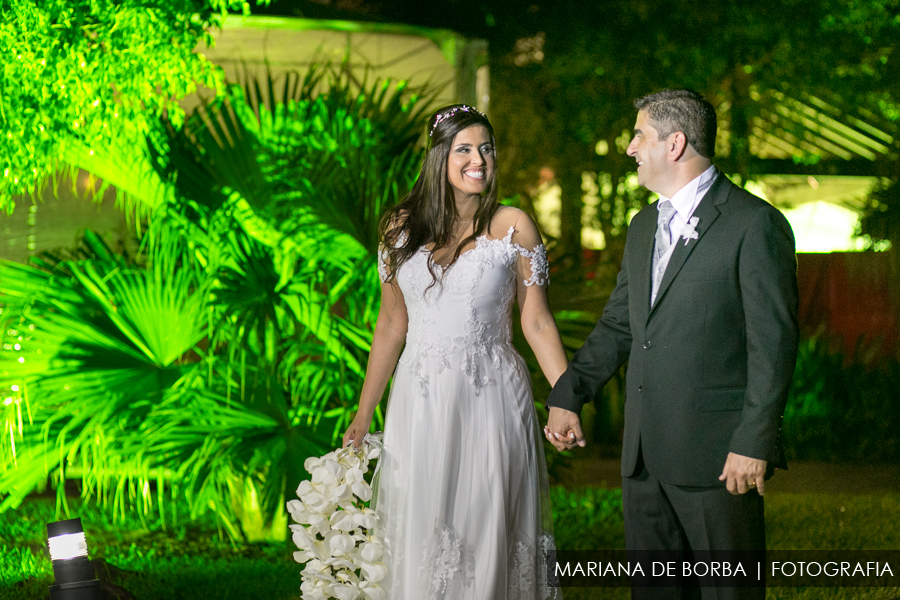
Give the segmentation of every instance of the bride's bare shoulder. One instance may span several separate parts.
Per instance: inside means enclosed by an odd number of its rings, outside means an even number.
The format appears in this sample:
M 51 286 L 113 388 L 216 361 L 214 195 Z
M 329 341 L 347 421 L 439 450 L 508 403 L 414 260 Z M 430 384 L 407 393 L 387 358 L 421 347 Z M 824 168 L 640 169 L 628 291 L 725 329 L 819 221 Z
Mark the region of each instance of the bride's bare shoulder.
M 537 230 L 532 218 L 524 211 L 517 208 L 503 205 L 497 210 L 491 223 L 491 237 L 504 237 L 512 227 L 515 233 L 531 233 Z
M 518 224 L 524 219 L 529 219 L 528 215 L 520 209 L 509 206 L 501 205 L 495 213 L 490 225 L 490 232 L 492 237 L 503 237 L 508 231 L 510 227 L 518 228 Z

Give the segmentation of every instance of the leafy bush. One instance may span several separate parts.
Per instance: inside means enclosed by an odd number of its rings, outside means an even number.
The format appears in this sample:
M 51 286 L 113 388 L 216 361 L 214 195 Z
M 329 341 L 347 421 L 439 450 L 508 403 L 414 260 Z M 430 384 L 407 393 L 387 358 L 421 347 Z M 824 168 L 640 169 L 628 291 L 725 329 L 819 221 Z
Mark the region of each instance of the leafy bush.
M 172 0 L 165 2 L 138 0 L 3 0 L 0 4 L 0 61 L 7 84 L 0 98 L 0 121 L 4 134 L 0 139 L 0 210 L 13 208 L 12 196 L 32 191 L 35 182 L 48 177 L 60 158 L 76 166 L 94 148 L 105 148 L 120 138 L 139 139 L 159 113 L 165 111 L 174 119 L 183 120 L 184 112 L 177 101 L 204 85 L 217 90 L 224 88 L 223 72 L 195 49 L 201 41 L 213 42 L 209 29 L 218 26 L 227 10 L 249 11 L 249 3 L 238 0 Z
M 801 341 L 798 360 L 784 417 L 783 434 L 788 457 L 793 459 L 859 461 L 900 461 L 900 390 L 900 364 L 895 357 L 860 351 L 850 358 L 838 351 L 820 335 Z

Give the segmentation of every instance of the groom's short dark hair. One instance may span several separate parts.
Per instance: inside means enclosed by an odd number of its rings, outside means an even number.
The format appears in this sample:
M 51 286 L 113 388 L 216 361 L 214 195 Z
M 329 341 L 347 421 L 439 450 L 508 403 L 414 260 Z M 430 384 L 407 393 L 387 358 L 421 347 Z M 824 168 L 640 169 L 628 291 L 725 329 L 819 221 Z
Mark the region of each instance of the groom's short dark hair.
M 689 145 L 702 156 L 712 159 L 715 155 L 715 143 L 717 128 L 717 120 L 714 108 L 709 101 L 700 94 L 692 90 L 673 90 L 667 89 L 635 100 L 634 105 L 638 111 L 645 110 L 661 140 L 678 131 L 683 132 Z

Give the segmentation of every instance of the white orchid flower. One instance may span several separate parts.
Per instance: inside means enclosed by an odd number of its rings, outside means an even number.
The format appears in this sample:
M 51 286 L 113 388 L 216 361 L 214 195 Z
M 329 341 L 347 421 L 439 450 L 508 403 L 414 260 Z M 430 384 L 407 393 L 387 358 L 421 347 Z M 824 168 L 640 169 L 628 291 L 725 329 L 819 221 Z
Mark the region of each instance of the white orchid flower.
M 329 455 L 324 456 L 326 457 L 308 457 L 304 462 L 304 468 L 308 473 L 312 473 L 315 469 L 319 467 Z
M 384 554 L 384 549 L 380 542 L 373 541 L 363 543 L 360 547 L 360 555 L 362 559 L 370 563 L 373 563 L 379 560 Z
M 310 535 L 307 529 L 300 526 L 295 526 L 291 525 L 292 532 L 292 540 L 296 546 L 302 550 L 310 551 L 314 548 L 316 541 L 314 537 Z
M 326 582 L 318 580 L 306 580 L 301 583 L 302 600 L 330 600 L 326 594 L 328 585 Z
M 344 479 L 350 486 L 352 490 L 352 493 L 365 502 L 370 500 L 372 496 L 372 492 L 371 488 L 364 478 L 364 472 L 358 468 L 352 468 L 347 471 Z
M 353 491 L 347 483 L 342 483 L 342 484 L 333 489 L 330 498 L 330 500 L 336 504 L 346 503 L 352 500 Z
M 303 464 L 311 476 L 310 480 L 301 482 L 297 489 L 298 499 L 287 502 L 287 510 L 298 525 L 291 524 L 292 539 L 300 550 L 293 555 L 296 562 L 305 562 L 305 567 L 301 572 L 303 600 L 387 600 L 386 592 L 377 584 L 387 575 L 387 567 L 382 562 L 385 551 L 381 540 L 369 535 L 379 522 L 377 513 L 362 504 L 372 499 L 372 489 L 365 479 L 369 461 L 379 455 L 381 450 L 381 437 L 367 435 L 360 450 L 350 447 L 340 449 L 319 457 L 310 457 Z
M 356 568 L 354 564 L 348 561 L 337 561 L 331 565 L 342 568 L 336 573 L 336 577 L 339 583 L 358 585 L 359 579 L 355 572 Z
M 310 565 L 310 561 L 316 561 L 320 563 L 330 558 L 330 553 L 326 548 L 323 543 L 318 541 L 313 543 L 306 548 L 302 548 L 302 554 L 305 554 L 305 560 L 299 560 L 296 562 L 306 562 L 309 569 Z
M 365 581 L 360 587 L 360 589 L 362 596 L 365 600 L 387 600 L 387 595 L 384 589 L 377 584 L 367 584 Z
M 368 530 L 374 529 L 377 525 L 379 519 L 377 514 L 373 509 L 365 508 L 359 513 L 354 515 L 354 520 L 357 525 L 358 526 Z
M 358 577 L 354 574 L 359 568 L 355 561 L 346 559 L 348 558 L 352 558 L 349 553 L 343 557 L 332 557 L 327 563 L 333 568 L 343 569 L 343 571 L 338 571 L 337 575 L 338 579 L 345 581 L 349 580 L 358 581 Z
M 299 500 L 290 500 L 287 504 L 287 509 L 293 520 L 298 523 L 307 524 L 307 520 L 309 516 L 309 512 L 304 504 Z
M 376 583 L 382 580 L 387 574 L 387 566 L 383 563 L 370 563 L 364 562 L 360 564 L 360 568 L 365 576 L 366 580 L 373 583 Z
M 302 496 L 312 490 L 313 486 L 311 482 L 306 480 L 300 482 L 295 492 L 297 496 L 302 498 Z
M 316 513 L 310 515 L 308 519 L 307 519 L 310 529 L 319 535 L 324 535 L 330 528 L 328 521 L 322 514 Z
M 340 464 L 346 468 L 358 468 L 364 459 L 354 450 L 348 447 L 342 450 L 337 458 Z
M 366 458 L 368 461 L 373 460 L 379 457 L 381 452 L 381 446 L 380 435 L 377 440 L 373 439 L 368 442 L 365 447 L 366 449 Z
M 340 511 L 336 511 L 329 520 L 330 525 L 332 529 L 347 532 L 352 532 L 357 526 L 353 514 L 349 511 L 344 510 Z
M 352 493 L 365 503 L 371 500 L 373 493 L 371 488 L 368 484 L 364 482 L 358 483 L 354 483 L 352 486 Z
M 355 542 L 351 537 L 339 531 L 332 530 L 325 534 L 324 543 L 329 550 L 332 556 L 341 556 L 347 553 L 355 547 Z
M 685 245 L 687 245 L 692 239 L 695 240 L 699 238 L 699 233 L 695 230 L 699 222 L 699 217 L 692 216 L 683 228 L 680 237 L 685 240 Z
M 308 579 L 314 582 L 318 581 L 328 583 L 334 583 L 336 580 L 327 567 L 326 563 L 317 559 L 313 559 L 307 563 L 306 567 L 302 572 Z
M 328 587 L 328 592 L 337 600 L 357 600 L 360 596 L 360 591 L 358 585 L 348 584 L 334 584 Z
M 298 495 L 307 510 L 309 510 L 316 505 L 320 504 L 324 499 L 323 491 L 320 486 L 316 486 L 307 481 L 306 480 L 307 487 L 302 485 L 298 489 Z
M 344 469 L 334 457 L 330 457 L 318 468 L 313 473 L 313 482 L 319 481 L 326 482 L 324 481 L 334 482 L 338 481 L 343 477 Z

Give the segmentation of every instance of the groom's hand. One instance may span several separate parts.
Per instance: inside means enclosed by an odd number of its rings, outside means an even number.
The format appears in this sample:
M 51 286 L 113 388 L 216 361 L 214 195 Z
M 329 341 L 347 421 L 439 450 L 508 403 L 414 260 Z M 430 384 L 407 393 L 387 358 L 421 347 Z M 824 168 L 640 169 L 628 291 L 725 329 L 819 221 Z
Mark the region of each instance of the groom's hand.
M 550 407 L 548 421 L 547 425 L 544 429 L 545 436 L 557 450 L 561 451 L 570 449 L 576 446 L 584 447 L 586 444 L 581 428 L 579 417 L 577 413 L 557 407 Z
M 767 464 L 766 460 L 753 458 L 729 452 L 722 473 L 719 478 L 720 481 L 726 481 L 726 488 L 733 495 L 743 494 L 755 488 L 760 495 L 764 495 L 764 478 Z

